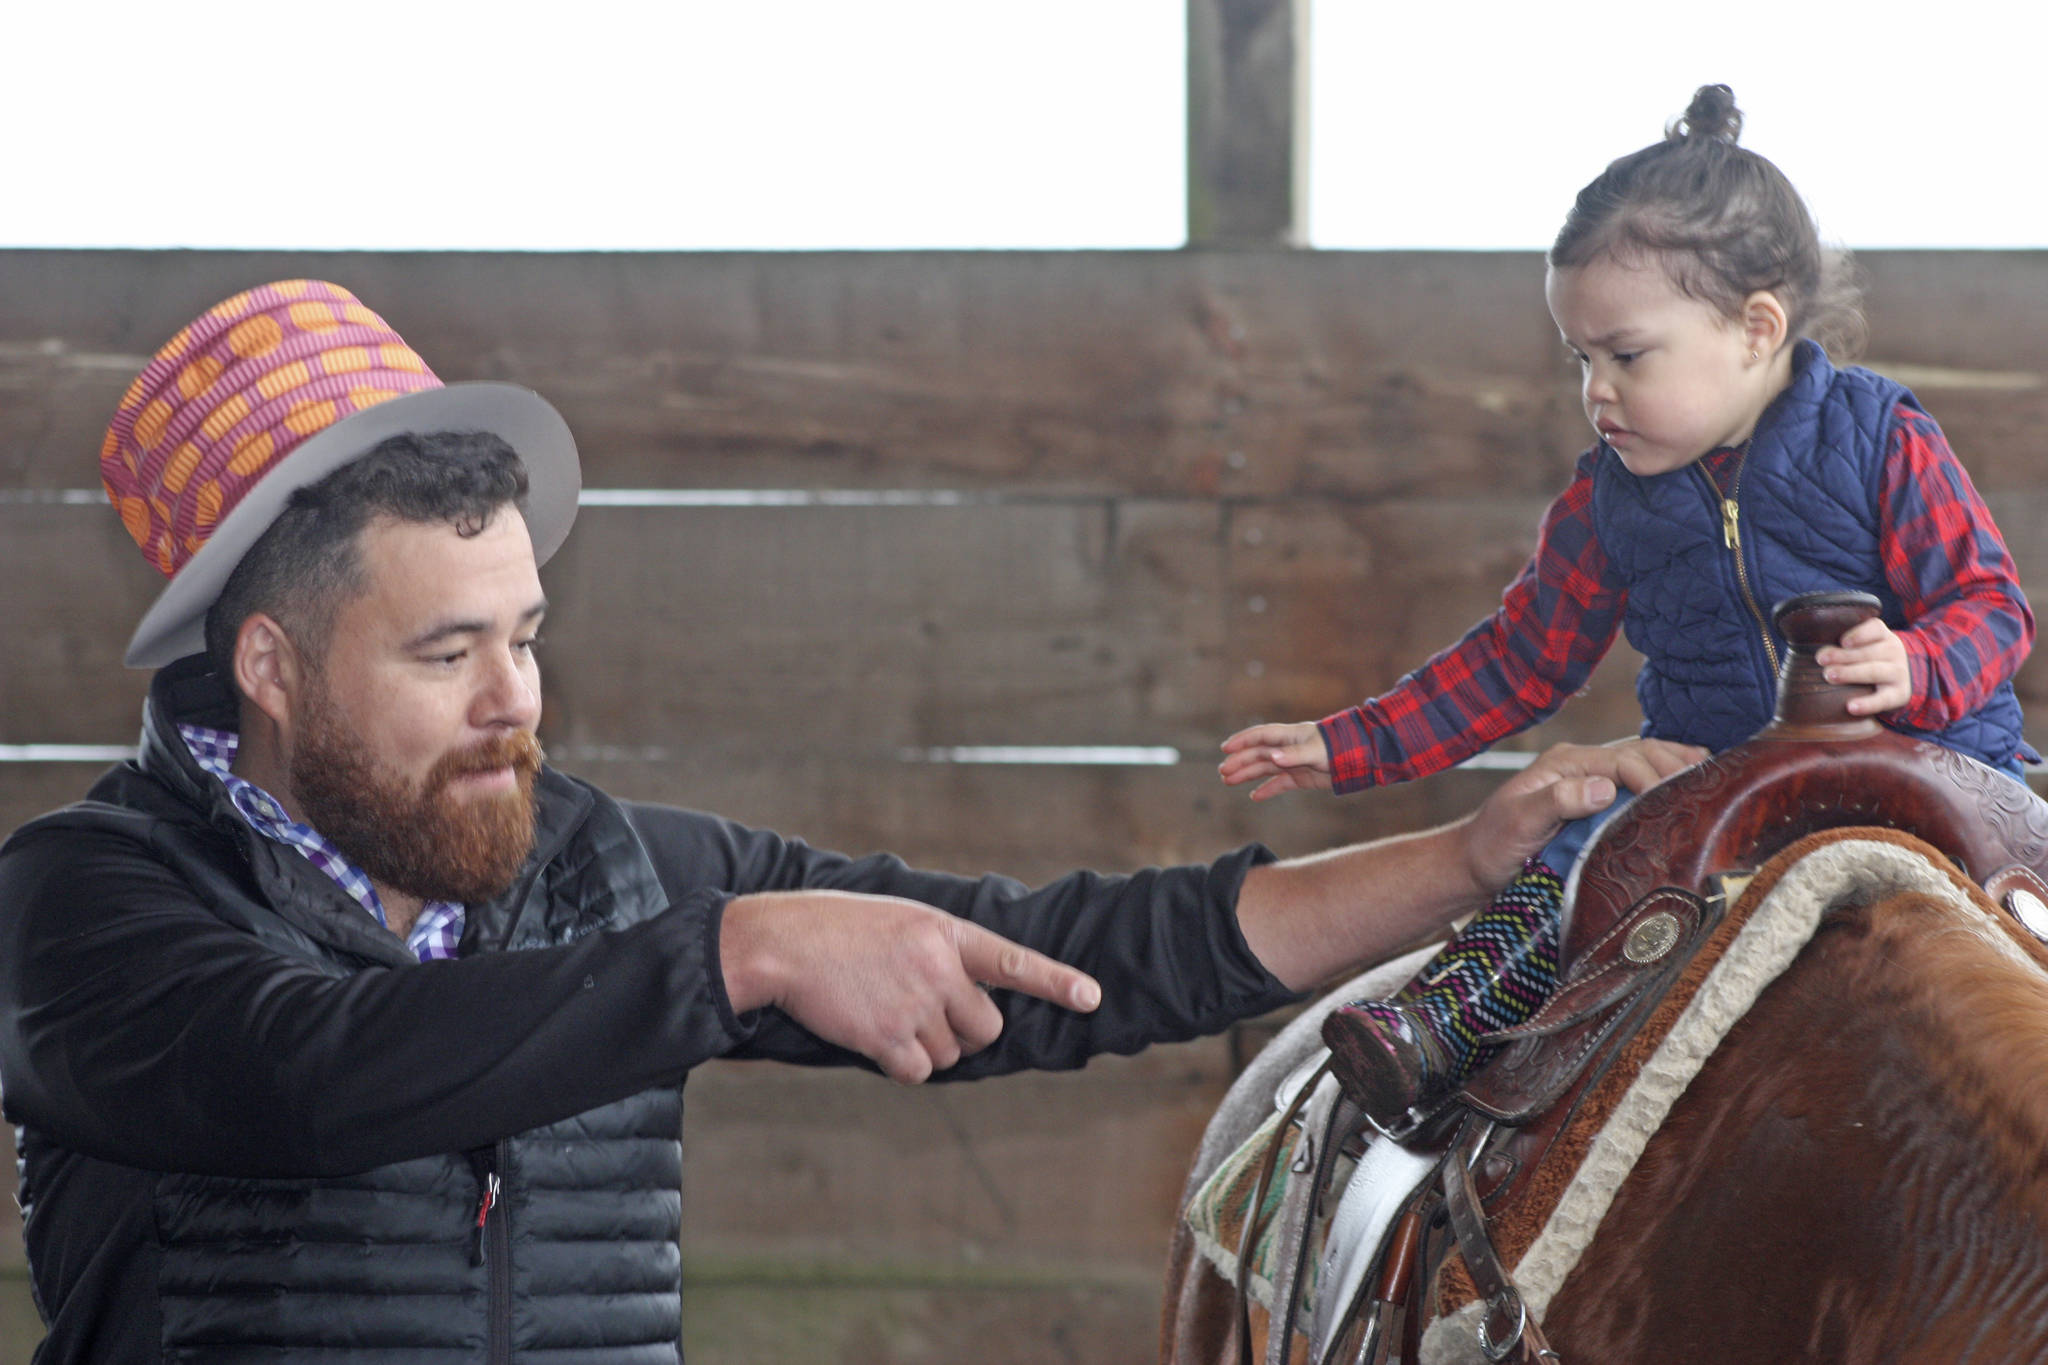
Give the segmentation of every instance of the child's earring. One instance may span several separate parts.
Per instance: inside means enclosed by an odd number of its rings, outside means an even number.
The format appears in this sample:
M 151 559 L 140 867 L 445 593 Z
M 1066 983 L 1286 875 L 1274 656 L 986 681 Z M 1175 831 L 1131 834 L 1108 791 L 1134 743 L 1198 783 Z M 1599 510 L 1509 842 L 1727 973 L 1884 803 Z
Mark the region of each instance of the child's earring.
M 1752 348 L 1749 352 L 1749 359 L 1753 362 L 1759 361 L 1760 357 L 1758 349 Z

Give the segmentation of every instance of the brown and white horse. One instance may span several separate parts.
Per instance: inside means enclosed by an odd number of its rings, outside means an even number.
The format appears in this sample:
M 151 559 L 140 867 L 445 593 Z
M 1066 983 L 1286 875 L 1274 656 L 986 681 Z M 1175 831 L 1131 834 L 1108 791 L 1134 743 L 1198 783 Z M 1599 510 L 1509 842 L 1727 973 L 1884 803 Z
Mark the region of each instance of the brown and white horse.
M 1550 1339 L 1568 1361 L 1632 1360 L 2010 1362 L 2048 1359 L 2048 955 L 1985 904 L 1975 913 L 1926 890 L 1849 893 L 1829 908 L 1795 963 L 1760 996 L 1700 1070 L 1643 1151 L 1543 1320 Z
M 1836 617 L 1781 620 L 1798 656 L 1787 665 L 1777 722 L 1755 740 L 1647 794 L 1589 849 L 1564 937 L 1565 988 L 1590 1003 L 1516 1039 L 1466 1093 L 1475 1112 L 1526 1126 L 1485 1130 L 1507 1142 L 1484 1149 L 1502 1175 L 1489 1187 L 1480 1262 L 1496 1261 L 1541 1331 L 1489 1357 L 1530 1359 L 1541 1340 L 1566 1364 L 1649 1361 L 2048 1362 L 2048 950 L 2011 910 L 2048 906 L 2048 804 L 1987 769 L 1849 718 L 1811 666 L 1811 651 L 1842 633 L 1846 598 L 1820 604 Z M 1242 1330 L 1235 1247 L 1253 1262 L 1260 1214 L 1243 1242 L 1218 1230 L 1215 1210 L 1244 1206 L 1253 1128 L 1287 1131 L 1273 1119 L 1276 1082 L 1316 1050 L 1318 1018 L 1340 1000 L 1383 994 L 1413 973 L 1414 958 L 1342 987 L 1284 1031 L 1237 1084 L 1206 1136 L 1188 1187 L 1207 1222 L 1185 1217 L 1174 1239 L 1160 1357 L 1174 1365 L 1235 1365 L 1268 1336 L 1269 1314 L 1255 1303 Z M 1379 1345 L 1375 1361 L 1406 1348 L 1427 1364 L 1487 1359 L 1465 1265 L 1455 1256 L 1410 1307 L 1432 1324 Z M 1618 945 L 1676 910 L 1651 938 L 1684 946 L 1617 995 L 1605 984 L 1632 971 Z M 1357 1347 L 1340 1336 L 1323 1359 L 1353 1361 Z M 1306 1360 L 1307 1337 L 1294 1336 L 1286 1359 Z
M 1549 1225 L 1535 1232 L 1516 1269 L 1550 1343 L 1566 1363 L 1654 1361 L 2006 1362 L 2048 1359 L 2048 952 L 1943 862 L 1844 829 L 1798 851 L 1785 879 L 1827 852 L 1856 864 L 1799 891 L 1817 900 L 1804 946 L 1740 1013 L 1647 1134 L 1615 1136 L 1633 1088 L 1597 1104 L 1607 1125 L 1586 1142 L 1597 1167 L 1634 1145 L 1581 1246 Z M 1162 1361 L 1237 1362 L 1234 1290 L 1185 1223 L 1177 1232 L 1163 1330 Z M 1204 1147 L 1213 1161 L 1272 1109 L 1273 1077 L 1313 1048 L 1319 1009 L 1386 983 L 1361 980 L 1334 994 L 1275 1042 L 1229 1101 Z M 1452 1316 L 1425 1340 L 1423 1360 L 1481 1360 Z M 1267 1314 L 1253 1309 L 1261 1341 Z

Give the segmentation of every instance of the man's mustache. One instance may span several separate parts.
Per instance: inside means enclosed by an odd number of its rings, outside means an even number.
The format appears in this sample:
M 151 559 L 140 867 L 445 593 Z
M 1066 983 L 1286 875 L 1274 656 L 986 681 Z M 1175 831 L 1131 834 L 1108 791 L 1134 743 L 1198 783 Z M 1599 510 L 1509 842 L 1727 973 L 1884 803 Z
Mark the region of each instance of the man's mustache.
M 438 760 L 428 774 L 425 786 L 428 791 L 438 791 L 459 776 L 511 767 L 523 785 L 537 773 L 545 757 L 543 748 L 534 734 L 522 730 L 487 739 L 468 749 L 452 752 Z

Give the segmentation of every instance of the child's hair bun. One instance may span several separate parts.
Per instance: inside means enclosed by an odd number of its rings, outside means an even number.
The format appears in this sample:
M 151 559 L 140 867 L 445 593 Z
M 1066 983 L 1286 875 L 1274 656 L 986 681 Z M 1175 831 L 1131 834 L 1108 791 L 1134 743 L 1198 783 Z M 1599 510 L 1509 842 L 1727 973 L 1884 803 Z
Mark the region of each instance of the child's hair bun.
M 1683 115 L 1666 128 L 1667 140 L 1678 142 L 1721 141 L 1733 146 L 1739 139 L 1743 121 L 1731 88 L 1724 84 L 1709 84 L 1698 88 Z

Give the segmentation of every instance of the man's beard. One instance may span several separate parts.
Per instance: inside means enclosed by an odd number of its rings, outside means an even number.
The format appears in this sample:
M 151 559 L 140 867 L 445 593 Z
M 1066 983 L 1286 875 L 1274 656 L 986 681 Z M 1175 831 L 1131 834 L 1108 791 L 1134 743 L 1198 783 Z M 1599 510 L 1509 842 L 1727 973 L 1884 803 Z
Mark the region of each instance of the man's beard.
M 310 700 L 288 773 L 306 821 L 374 881 L 425 901 L 451 901 L 468 905 L 487 901 L 507 890 L 529 854 L 535 838 L 535 785 L 543 754 L 534 735 L 517 730 L 440 758 L 417 787 L 370 760 L 324 690 Z M 447 793 L 450 782 L 460 775 L 509 767 L 514 769 L 515 787 L 455 800 Z

